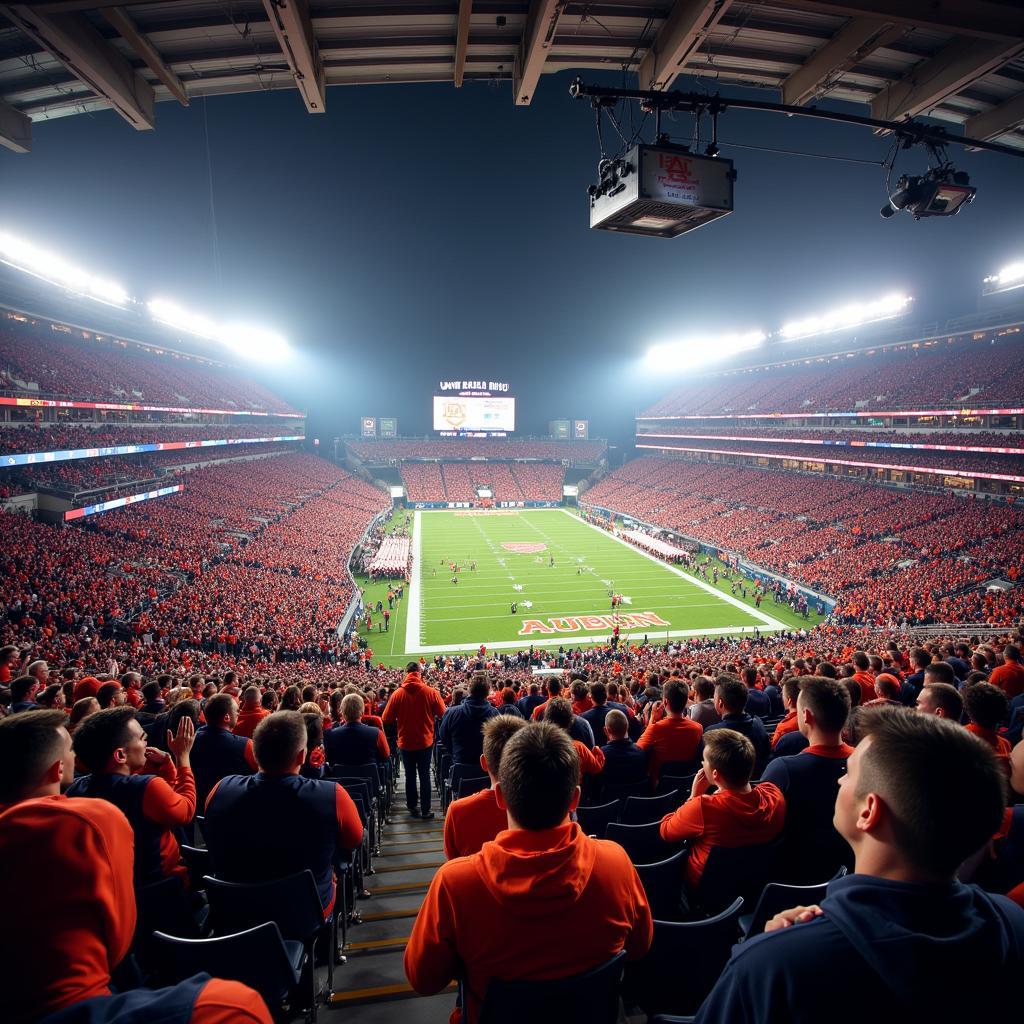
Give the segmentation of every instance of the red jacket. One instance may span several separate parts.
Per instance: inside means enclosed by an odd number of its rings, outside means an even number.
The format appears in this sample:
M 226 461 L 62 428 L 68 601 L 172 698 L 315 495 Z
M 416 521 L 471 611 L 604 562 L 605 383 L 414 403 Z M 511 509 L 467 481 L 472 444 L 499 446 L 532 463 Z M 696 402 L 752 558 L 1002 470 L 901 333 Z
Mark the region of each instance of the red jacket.
M 483 845 L 508 828 L 507 812 L 498 807 L 493 789 L 489 788 L 452 802 L 449 806 L 444 825 L 444 850 L 447 860 L 467 856 L 479 852 Z
M 438 691 L 424 684 L 418 673 L 407 675 L 400 688 L 391 695 L 381 717 L 385 726 L 396 721 L 398 730 L 398 745 L 401 750 L 416 751 L 429 748 L 434 742 L 434 719 L 443 715 L 446 707 Z
M 6 976 L 16 982 L 5 987 L 4 1018 L 9 1024 L 32 1021 L 75 1003 L 109 993 L 110 974 L 131 946 L 137 918 L 133 885 L 134 833 L 122 811 L 103 799 L 45 797 L 17 803 L 0 815 L 0 891 L 5 918 L 11 926 L 0 931 L 0 958 Z M 48 884 L 32 884 L 31 879 L 50 879 Z
M 785 822 L 785 799 L 780 789 L 771 782 L 754 786 L 748 794 L 730 790 L 720 790 L 713 794 L 689 799 L 679 809 L 662 818 L 660 833 L 662 838 L 669 843 L 692 839 L 685 873 L 687 882 L 693 889 L 699 883 L 711 849 L 716 846 L 730 848 L 767 843 L 780 834 Z
M 785 717 L 777 724 L 772 734 L 771 741 L 771 746 L 773 750 L 781 738 L 789 733 L 799 731 L 799 725 L 797 719 L 797 713 L 795 709 L 787 712 Z
M 268 710 L 261 707 L 252 711 L 240 711 L 233 732 L 236 735 L 251 738 L 256 728 L 265 717 L 271 713 Z
M 1018 662 L 1006 661 L 1005 663 L 994 668 L 988 680 L 991 684 L 1000 688 L 1006 693 L 1007 698 L 1011 700 L 1024 691 L 1024 668 Z
M 688 761 L 694 760 L 702 738 L 703 728 L 700 724 L 686 717 L 680 718 L 664 718 L 657 722 L 648 726 L 636 744 L 650 754 L 649 773 L 653 781 L 657 782 L 661 765 L 669 762 Z
M 468 1024 L 477 1022 L 482 999 L 492 978 L 542 980 L 570 976 L 599 965 L 624 948 L 629 959 L 640 959 L 649 949 L 653 932 L 651 915 L 643 887 L 625 851 L 613 842 L 590 839 L 573 823 L 542 831 L 506 830 L 472 856 L 451 861 L 438 869 L 414 925 L 404 958 L 406 974 L 415 991 L 425 995 L 438 992 L 460 973 L 465 977 L 466 1004 L 461 1018 Z

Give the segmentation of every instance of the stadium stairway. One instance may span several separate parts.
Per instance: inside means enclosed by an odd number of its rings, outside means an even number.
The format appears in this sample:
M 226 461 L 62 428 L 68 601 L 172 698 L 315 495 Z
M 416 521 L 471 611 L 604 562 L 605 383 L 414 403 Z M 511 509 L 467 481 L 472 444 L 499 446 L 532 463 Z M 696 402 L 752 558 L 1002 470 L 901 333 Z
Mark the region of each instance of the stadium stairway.
M 366 888 L 373 895 L 356 903 L 362 922 L 348 929 L 347 964 L 335 967 L 333 1004 L 322 1009 L 322 1021 L 343 1020 L 348 1024 L 382 1024 L 400 1019 L 406 1024 L 440 1024 L 447 1021 L 455 1001 L 455 985 L 433 997 L 418 997 L 406 979 L 403 962 L 406 944 L 422 900 L 437 868 L 443 863 L 443 816 L 435 803 L 436 818 L 425 822 L 407 814 L 402 796 L 403 784 L 399 779 L 390 821 L 381 832 L 381 853 L 373 858 L 374 874 L 366 879 Z

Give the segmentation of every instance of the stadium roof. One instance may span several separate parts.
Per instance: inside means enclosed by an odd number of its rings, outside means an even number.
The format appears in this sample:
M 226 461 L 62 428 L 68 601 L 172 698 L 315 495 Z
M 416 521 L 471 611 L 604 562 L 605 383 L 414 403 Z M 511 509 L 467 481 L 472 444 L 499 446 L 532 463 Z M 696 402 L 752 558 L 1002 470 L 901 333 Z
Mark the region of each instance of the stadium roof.
M 570 0 L 252 0 L 141 2 L 134 0 L 39 0 L 29 4 L 0 4 L 0 143 L 23 153 L 31 146 L 31 122 L 112 107 L 136 130 L 156 127 L 155 102 L 247 91 L 297 89 L 309 113 L 322 113 L 329 102 L 327 86 L 396 83 L 512 80 L 515 103 L 529 105 L 541 74 L 568 70 L 625 69 L 638 74 L 640 88 L 671 89 L 679 74 L 769 90 L 787 103 L 806 104 L 825 98 L 863 104 L 875 118 L 897 120 L 924 114 L 963 125 L 967 135 L 1024 148 L 1024 5 L 1015 0 L 628 0 L 589 3 Z

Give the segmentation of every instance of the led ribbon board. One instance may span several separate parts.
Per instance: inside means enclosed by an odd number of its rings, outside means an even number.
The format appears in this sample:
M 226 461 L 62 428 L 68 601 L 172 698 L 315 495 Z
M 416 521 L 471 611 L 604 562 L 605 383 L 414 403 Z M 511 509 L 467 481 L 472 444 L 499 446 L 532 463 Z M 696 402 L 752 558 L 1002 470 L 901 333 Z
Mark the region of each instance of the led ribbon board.
M 89 458 L 140 454 L 152 452 L 213 447 L 231 445 L 297 441 L 305 440 L 303 435 L 233 439 L 216 439 L 195 441 L 154 443 L 106 447 L 100 447 L 5 455 L 0 455 L 0 467 L 43 464 Z
M 69 521 L 109 511 L 142 501 L 158 498 L 183 491 L 185 486 L 179 484 L 112 500 L 76 509 L 72 509 L 64 513 L 64 521 Z

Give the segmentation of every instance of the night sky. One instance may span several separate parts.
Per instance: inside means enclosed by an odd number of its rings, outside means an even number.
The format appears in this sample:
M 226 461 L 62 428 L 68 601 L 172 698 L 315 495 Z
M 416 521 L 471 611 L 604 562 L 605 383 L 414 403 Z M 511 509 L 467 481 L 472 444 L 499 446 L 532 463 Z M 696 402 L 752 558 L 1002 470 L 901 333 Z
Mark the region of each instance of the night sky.
M 261 320 L 285 333 L 300 355 L 273 378 L 280 391 L 310 411 L 311 434 L 354 433 L 361 415 L 398 415 L 403 434 L 429 431 L 430 398 L 440 378 L 487 378 L 512 382 L 523 432 L 544 433 L 550 418 L 590 418 L 593 436 L 628 439 L 632 414 L 675 382 L 640 366 L 649 344 L 693 333 L 776 327 L 786 320 L 899 288 L 914 295 L 917 320 L 972 313 L 980 306 L 980 278 L 1024 253 L 1023 160 L 950 150 L 980 191 L 976 202 L 953 219 L 915 222 L 905 214 L 883 222 L 884 174 L 879 167 L 722 146 L 738 167 L 735 213 L 677 240 L 633 238 L 589 230 L 585 187 L 596 178 L 597 142 L 590 104 L 569 98 L 569 73 L 544 77 L 530 108 L 513 107 L 509 83 L 331 88 L 326 116 L 308 116 L 294 90 L 159 105 L 156 132 L 135 132 L 111 112 L 35 124 L 34 153 L 21 157 L 0 149 L 0 225 L 118 281 L 139 299 L 159 294 L 222 320 Z M 866 130 L 760 113 L 734 112 L 720 120 L 721 141 L 881 161 L 889 145 Z M 204 106 L 210 136 L 217 245 L 214 241 L 204 133 Z M 896 173 L 925 170 L 924 152 L 900 154 Z M 664 124 L 680 142 L 692 135 L 692 117 Z M 621 77 L 586 74 L 586 81 L 618 85 Z

